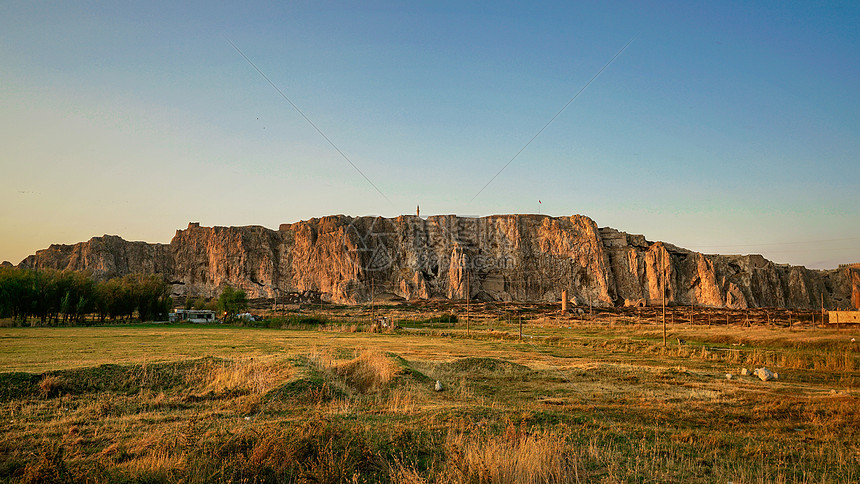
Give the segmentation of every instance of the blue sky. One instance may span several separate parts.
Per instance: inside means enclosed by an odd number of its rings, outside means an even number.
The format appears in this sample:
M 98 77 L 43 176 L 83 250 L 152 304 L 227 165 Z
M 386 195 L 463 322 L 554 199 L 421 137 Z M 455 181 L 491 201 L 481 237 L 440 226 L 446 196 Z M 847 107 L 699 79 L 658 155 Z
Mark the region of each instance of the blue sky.
M 775 261 L 825 269 L 860 260 L 860 94 L 860 5 L 856 2 L 549 2 L 530 5 L 500 2 L 312 2 L 224 4 L 209 2 L 61 2 L 11 2 L 0 4 L 0 257 L 16 262 L 51 243 L 73 243 L 107 233 L 133 240 L 165 243 L 191 220 L 208 225 L 277 225 L 330 214 L 395 216 L 414 213 L 476 215 L 511 213 L 585 214 L 603 225 L 709 253 L 760 253 Z M 479 190 L 632 38 L 630 46 L 473 201 Z M 229 45 L 232 41 L 386 196 L 382 196 Z

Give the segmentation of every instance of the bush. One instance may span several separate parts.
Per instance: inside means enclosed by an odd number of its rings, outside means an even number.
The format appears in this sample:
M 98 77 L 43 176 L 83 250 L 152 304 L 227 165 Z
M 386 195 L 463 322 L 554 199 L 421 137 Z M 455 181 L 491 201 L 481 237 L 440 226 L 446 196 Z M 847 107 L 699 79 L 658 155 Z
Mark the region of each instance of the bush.
M 44 397 L 50 397 L 57 396 L 64 388 L 62 380 L 58 376 L 52 375 L 45 375 L 39 384 L 39 388 L 40 394 Z

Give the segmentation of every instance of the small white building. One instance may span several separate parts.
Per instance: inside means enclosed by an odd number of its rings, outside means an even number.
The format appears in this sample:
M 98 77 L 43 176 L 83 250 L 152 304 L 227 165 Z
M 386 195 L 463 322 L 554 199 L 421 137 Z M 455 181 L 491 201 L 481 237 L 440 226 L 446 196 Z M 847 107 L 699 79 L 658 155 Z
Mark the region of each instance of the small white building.
M 169 321 L 174 322 L 210 323 L 215 322 L 215 312 L 211 310 L 195 310 L 177 309 L 176 311 L 169 314 Z

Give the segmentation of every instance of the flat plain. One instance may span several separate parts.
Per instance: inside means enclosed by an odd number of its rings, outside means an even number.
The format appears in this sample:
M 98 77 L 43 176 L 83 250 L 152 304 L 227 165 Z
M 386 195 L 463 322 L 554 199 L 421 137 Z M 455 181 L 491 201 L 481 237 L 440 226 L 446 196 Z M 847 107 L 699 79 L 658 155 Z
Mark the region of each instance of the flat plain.
M 860 481 L 860 331 L 856 328 L 826 328 L 813 326 L 672 324 L 664 347 L 660 325 L 624 316 L 576 319 L 531 313 L 520 330 L 518 318 L 476 311 L 468 321 L 441 313 L 382 307 L 372 311 L 389 315 L 392 328 L 382 328 L 364 313 L 336 308 L 313 319 L 273 318 L 253 326 L 140 324 L 81 327 L 2 327 L 0 331 L 0 478 L 5 482 L 840 482 Z M 741 373 L 763 366 L 780 375 L 769 382 Z

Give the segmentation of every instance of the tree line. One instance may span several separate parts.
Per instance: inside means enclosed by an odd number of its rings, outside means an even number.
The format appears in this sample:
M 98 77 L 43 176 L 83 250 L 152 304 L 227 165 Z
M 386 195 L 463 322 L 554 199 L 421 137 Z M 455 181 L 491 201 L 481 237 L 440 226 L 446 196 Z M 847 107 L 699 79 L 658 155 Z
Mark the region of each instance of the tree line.
M 81 272 L 31 269 L 20 269 L 12 267 L 0 267 L 0 318 L 9 318 L 26 326 L 31 320 L 40 325 L 84 324 L 87 316 L 94 315 L 101 322 L 107 320 L 128 320 L 136 316 L 141 320 L 165 320 L 173 305 L 170 295 L 170 286 L 160 274 L 133 274 L 106 280 L 96 280 L 90 274 Z

